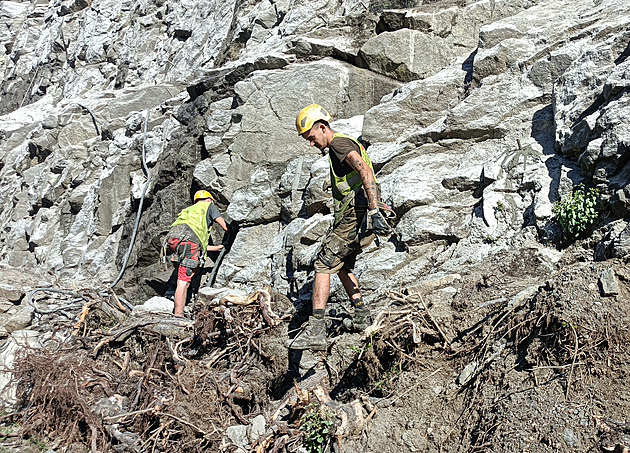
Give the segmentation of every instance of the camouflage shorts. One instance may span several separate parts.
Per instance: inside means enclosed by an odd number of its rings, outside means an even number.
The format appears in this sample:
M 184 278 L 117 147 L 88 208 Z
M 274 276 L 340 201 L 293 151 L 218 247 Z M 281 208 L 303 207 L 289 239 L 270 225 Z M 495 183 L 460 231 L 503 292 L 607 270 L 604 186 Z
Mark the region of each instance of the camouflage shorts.
M 366 210 L 356 210 L 353 208 L 348 208 L 339 224 L 338 224 L 328 233 L 323 242 L 313 267 L 317 273 L 334 274 L 339 272 L 342 268 L 350 270 L 354 268 L 357 256 L 361 250 L 371 244 L 376 236 L 372 233 L 367 235 L 361 232 L 361 225 L 366 214 Z

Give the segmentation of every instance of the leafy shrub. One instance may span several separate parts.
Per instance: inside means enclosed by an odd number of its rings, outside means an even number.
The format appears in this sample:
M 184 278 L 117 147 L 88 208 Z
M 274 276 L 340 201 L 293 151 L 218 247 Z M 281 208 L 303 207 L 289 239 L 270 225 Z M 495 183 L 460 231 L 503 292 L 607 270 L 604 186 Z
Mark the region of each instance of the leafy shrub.
M 303 445 L 309 453 L 322 453 L 330 440 L 334 431 L 333 428 L 335 423 L 333 419 L 319 411 L 319 406 L 315 404 L 310 404 L 304 413 L 301 417 L 301 424 L 300 429 L 305 433 L 304 438 Z
M 554 203 L 553 212 L 557 220 L 561 226 L 566 237 L 570 239 L 575 239 L 590 228 L 598 218 L 598 212 L 596 208 L 599 191 L 592 188 L 586 191 L 583 185 L 579 184 L 575 189 L 572 195 L 560 201 Z

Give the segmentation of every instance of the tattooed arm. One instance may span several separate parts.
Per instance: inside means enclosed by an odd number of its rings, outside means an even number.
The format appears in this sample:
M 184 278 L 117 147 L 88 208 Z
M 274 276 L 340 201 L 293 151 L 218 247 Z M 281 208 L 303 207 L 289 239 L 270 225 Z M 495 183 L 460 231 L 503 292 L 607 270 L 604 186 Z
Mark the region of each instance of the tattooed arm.
M 372 170 L 363 160 L 358 152 L 352 151 L 346 156 L 346 161 L 351 168 L 359 173 L 368 202 L 368 208 L 373 209 L 377 208 L 377 204 L 379 200 L 377 187 Z

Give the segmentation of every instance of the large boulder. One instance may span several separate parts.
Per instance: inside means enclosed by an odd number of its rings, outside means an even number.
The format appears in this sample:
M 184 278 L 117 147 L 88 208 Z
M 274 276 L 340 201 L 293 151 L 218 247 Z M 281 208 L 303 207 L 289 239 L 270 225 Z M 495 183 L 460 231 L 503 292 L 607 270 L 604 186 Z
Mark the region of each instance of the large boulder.
M 436 73 L 448 65 L 452 58 L 456 55 L 451 45 L 438 37 L 415 30 L 403 29 L 393 32 L 384 32 L 370 39 L 361 48 L 360 55 L 366 63 L 368 68 L 376 72 L 404 82 L 428 77 Z
M 330 112 L 334 119 L 350 117 L 361 114 L 379 102 L 381 97 L 398 87 L 398 83 L 389 79 L 335 60 L 325 59 L 316 63 L 291 65 L 280 71 L 256 72 L 247 79 L 234 85 L 240 105 L 235 111 L 239 118 L 239 132 L 229 147 L 230 155 L 237 155 L 248 162 L 268 161 L 273 162 L 285 162 L 289 159 L 303 154 L 307 148 L 307 143 L 299 139 L 295 130 L 295 116 L 307 104 L 313 102 L 322 105 Z M 304 93 L 309 93 L 310 102 L 305 100 Z
M 363 138 L 368 142 L 389 142 L 403 139 L 419 127 L 426 127 L 441 118 L 463 97 L 465 90 L 465 71 L 457 68 L 448 68 L 431 77 L 407 83 L 395 91 L 383 97 L 380 103 L 370 109 L 365 113 L 363 127 Z

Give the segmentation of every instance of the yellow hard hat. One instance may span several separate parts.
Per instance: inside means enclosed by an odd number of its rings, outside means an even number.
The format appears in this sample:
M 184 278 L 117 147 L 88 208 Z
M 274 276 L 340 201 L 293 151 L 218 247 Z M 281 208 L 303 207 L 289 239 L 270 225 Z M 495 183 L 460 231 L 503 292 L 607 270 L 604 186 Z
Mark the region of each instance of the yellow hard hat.
M 331 120 L 331 115 L 323 108 L 317 104 L 312 104 L 303 108 L 296 117 L 296 126 L 299 136 L 310 130 L 315 122 L 322 120 L 328 122 Z
M 213 197 L 208 191 L 204 190 L 200 190 L 195 193 L 194 198 L 194 200 L 195 204 L 198 200 L 207 199 L 214 201 Z

